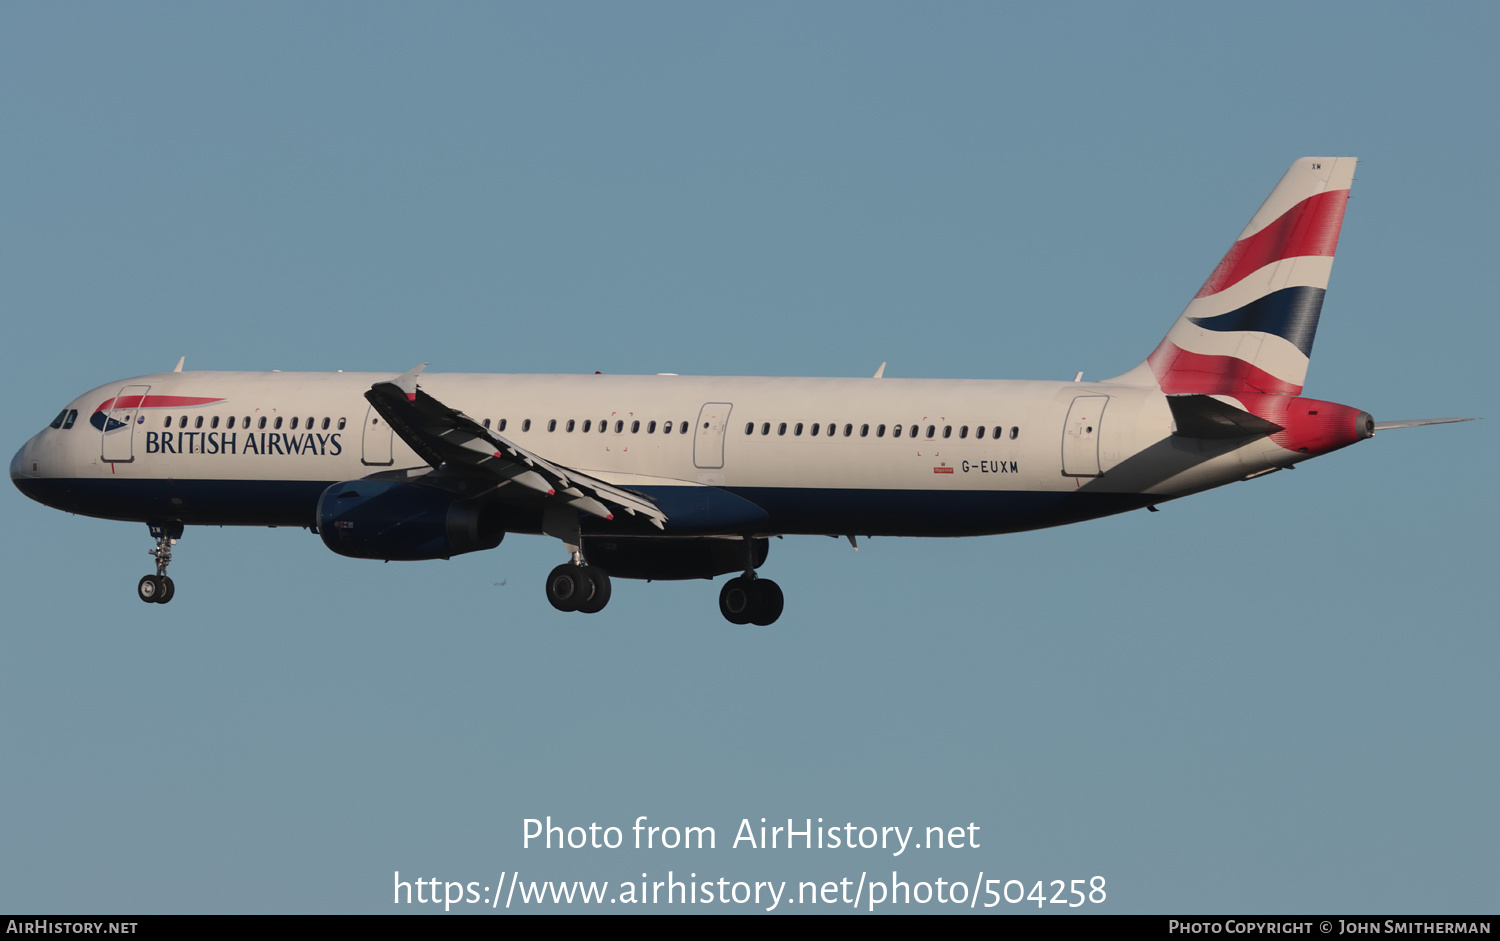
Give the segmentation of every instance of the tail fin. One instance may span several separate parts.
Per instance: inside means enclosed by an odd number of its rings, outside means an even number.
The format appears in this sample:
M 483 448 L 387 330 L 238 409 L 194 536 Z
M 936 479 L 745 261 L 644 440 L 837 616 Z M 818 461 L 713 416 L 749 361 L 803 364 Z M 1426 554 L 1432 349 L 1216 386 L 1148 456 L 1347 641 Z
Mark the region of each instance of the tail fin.
M 1298 395 L 1302 389 L 1356 164 L 1356 158 L 1305 157 L 1292 165 L 1158 346 L 1141 364 L 1110 382 L 1157 386 L 1167 394 L 1188 393 L 1233 394 L 1253 392 Z

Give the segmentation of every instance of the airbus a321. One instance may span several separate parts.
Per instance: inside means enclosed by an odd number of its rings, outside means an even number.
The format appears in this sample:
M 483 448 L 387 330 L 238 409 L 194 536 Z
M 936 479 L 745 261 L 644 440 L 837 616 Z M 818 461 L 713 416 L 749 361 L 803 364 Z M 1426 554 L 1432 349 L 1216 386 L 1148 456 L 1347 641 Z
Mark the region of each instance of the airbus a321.
M 1464 419 L 1379 423 L 1359 409 L 1301 395 L 1356 163 L 1354 158 L 1310 157 L 1295 161 L 1155 349 L 1135 368 L 1103 382 L 816 378 L 459 374 L 386 374 L 181 371 L 116 380 L 80 395 L 14 455 L 9 474 L 22 493 L 53 508 L 95 517 L 148 523 L 157 567 L 137 583 L 140 600 L 165 604 L 176 592 L 167 567 L 186 525 L 306 526 L 341 556 L 379 560 L 439 559 L 498 546 L 507 532 L 557 537 L 569 555 L 546 579 L 546 597 L 559 611 L 598 612 L 610 601 L 611 578 L 669 580 L 731 575 L 720 592 L 720 611 L 731 623 L 769 625 L 783 613 L 783 592 L 759 573 L 773 535 L 976 536 L 1037 529 L 1122 513 L 1284 469 L 1392 428 Z

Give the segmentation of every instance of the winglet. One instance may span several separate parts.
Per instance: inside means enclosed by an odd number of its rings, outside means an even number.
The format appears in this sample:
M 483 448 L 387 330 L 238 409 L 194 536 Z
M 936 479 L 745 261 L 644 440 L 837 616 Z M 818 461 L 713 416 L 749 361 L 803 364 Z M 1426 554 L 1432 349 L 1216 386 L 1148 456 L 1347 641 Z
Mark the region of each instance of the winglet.
M 390 382 L 404 393 L 409 401 L 414 401 L 417 386 L 416 379 L 428 364 L 424 362 L 402 374 Z
M 178 359 L 179 360 L 173 370 L 173 372 L 178 373 L 182 372 L 185 364 L 185 355 Z
M 883 378 L 884 371 L 887 364 L 886 362 L 882 362 L 872 377 L 878 379 Z

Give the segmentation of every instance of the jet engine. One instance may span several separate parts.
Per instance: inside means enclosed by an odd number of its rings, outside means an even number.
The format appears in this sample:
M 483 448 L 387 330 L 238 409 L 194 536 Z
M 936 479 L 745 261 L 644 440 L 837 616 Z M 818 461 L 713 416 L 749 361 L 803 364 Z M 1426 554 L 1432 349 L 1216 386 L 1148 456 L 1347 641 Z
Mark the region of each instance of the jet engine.
M 317 505 L 317 529 L 325 545 L 338 554 L 350 557 L 387 560 L 414 560 L 445 559 L 455 555 L 499 546 L 504 536 L 502 508 L 492 502 L 469 499 L 441 489 L 411 483 L 365 479 L 336 483 L 324 491 Z

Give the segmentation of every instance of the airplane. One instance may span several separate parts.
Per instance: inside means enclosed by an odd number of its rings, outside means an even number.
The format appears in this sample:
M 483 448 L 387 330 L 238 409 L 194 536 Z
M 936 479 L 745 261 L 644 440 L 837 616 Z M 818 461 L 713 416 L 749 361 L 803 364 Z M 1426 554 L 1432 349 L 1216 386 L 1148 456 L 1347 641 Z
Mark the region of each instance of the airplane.
M 598 613 L 611 599 L 611 578 L 670 580 L 732 575 L 719 592 L 720 612 L 732 624 L 771 625 L 783 612 L 784 596 L 777 583 L 760 575 L 772 536 L 807 534 L 847 537 L 991 535 L 1038 529 L 1123 513 L 1288 468 L 1391 429 L 1466 420 L 1453 418 L 1378 423 L 1363 410 L 1301 395 L 1356 164 L 1348 157 L 1305 157 L 1294 162 L 1154 350 L 1132 370 L 1098 382 L 900 379 L 832 378 L 468 374 L 380 373 L 189 372 L 182 369 L 107 383 L 76 398 L 13 456 L 10 478 L 26 497 L 69 513 L 148 524 L 157 568 L 137 583 L 141 601 L 166 604 L 176 592 L 166 569 L 186 525 L 305 526 L 341 556 L 388 561 L 438 559 L 497 547 L 508 532 L 558 538 L 570 556 L 546 578 L 546 597 L 557 610 Z

